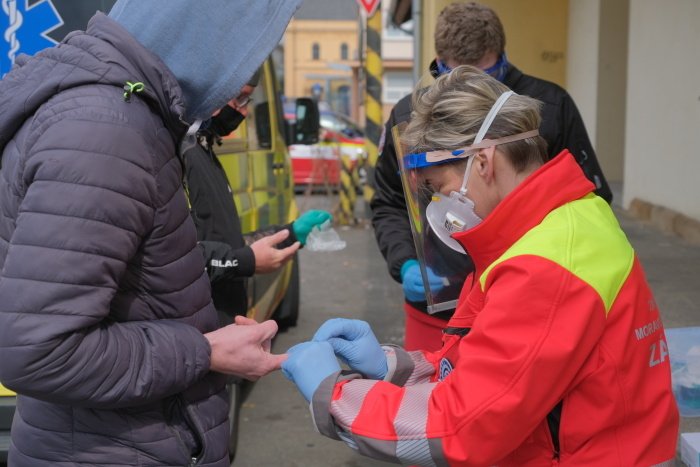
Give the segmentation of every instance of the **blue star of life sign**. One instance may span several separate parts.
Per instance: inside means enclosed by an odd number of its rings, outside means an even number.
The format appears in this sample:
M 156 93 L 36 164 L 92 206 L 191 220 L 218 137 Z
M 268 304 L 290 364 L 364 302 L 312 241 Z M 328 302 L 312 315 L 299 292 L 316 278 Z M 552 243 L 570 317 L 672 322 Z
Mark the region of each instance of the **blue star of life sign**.
M 0 76 L 6 74 L 11 68 L 17 56 L 22 53 L 32 55 L 44 49 L 57 43 L 47 35 L 52 31 L 63 25 L 63 21 L 50 0 L 33 1 L 30 6 L 30 0 L 0 0 L 2 8 L 0 15 L 0 32 L 2 36 L 0 40 Z

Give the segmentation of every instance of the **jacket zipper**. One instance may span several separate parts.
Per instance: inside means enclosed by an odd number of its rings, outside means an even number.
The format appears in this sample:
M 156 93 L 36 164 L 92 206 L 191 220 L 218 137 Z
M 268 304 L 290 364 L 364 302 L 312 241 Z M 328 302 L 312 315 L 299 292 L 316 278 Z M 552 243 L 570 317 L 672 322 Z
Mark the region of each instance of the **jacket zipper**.
M 196 423 L 192 420 L 187 410 L 182 401 L 179 397 L 175 397 L 175 404 L 177 409 L 181 414 L 186 425 L 192 434 L 193 437 L 200 447 L 200 451 L 199 456 L 192 456 L 188 451 L 187 444 L 185 443 L 177 429 L 173 430 L 181 444 L 184 452 L 191 456 L 186 467 L 195 467 L 199 462 L 200 458 L 203 454 L 204 448 L 204 443 L 199 434 L 196 427 Z
M 548 413 L 546 418 L 547 426 L 550 436 L 551 449 L 553 454 L 552 459 L 552 465 L 556 466 L 559 465 L 560 460 L 561 426 L 561 420 L 563 409 L 563 399 Z

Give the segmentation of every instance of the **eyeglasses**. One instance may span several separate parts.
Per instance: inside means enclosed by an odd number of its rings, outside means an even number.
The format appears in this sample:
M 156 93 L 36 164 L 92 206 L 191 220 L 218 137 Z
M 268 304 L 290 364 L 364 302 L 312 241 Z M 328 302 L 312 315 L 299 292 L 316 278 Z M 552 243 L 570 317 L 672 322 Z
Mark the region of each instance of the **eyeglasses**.
M 249 95 L 242 95 L 244 96 L 239 96 L 234 99 L 234 101 L 235 105 L 239 108 L 244 108 L 248 106 L 253 100 L 253 98 Z

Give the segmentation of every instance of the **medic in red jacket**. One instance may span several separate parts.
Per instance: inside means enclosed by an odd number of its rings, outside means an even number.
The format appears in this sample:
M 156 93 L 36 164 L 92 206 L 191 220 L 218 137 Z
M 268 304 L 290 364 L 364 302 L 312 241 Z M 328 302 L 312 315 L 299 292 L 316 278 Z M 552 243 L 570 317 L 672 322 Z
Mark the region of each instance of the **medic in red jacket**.
M 452 235 L 471 255 L 477 270 L 466 281 L 456 311 L 444 332 L 443 347 L 439 352 L 407 352 L 397 347 L 383 346 L 384 361 L 376 352 L 375 339 L 365 322 L 332 319 L 318 331 L 313 341 L 292 347 L 282 369 L 310 401 L 315 426 L 324 435 L 341 440 L 366 456 L 407 465 L 434 466 L 639 466 L 674 465 L 679 418 L 672 392 L 668 350 L 659 312 L 639 262 L 607 203 L 596 195 L 571 154 L 565 151 L 529 174 L 505 195 L 476 227 Z M 488 193 L 488 173 L 501 155 L 481 144 L 466 172 L 464 186 L 468 178 L 470 189 Z M 348 373 L 331 361 L 333 349 L 352 369 Z M 453 72 L 448 79 L 476 79 Z M 478 200 L 476 206 L 489 202 L 468 192 Z

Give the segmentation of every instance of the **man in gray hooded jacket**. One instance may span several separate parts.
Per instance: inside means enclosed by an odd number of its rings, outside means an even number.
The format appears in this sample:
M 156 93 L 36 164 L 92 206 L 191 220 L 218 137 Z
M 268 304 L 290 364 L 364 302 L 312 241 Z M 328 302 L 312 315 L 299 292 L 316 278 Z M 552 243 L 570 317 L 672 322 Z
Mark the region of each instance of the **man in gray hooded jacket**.
M 118 0 L 108 17 L 97 13 L 84 32 L 73 32 L 60 44 L 31 57 L 19 57 L 13 70 L 0 81 L 0 356 L 0 381 L 19 394 L 9 455 L 10 466 L 128 465 L 133 466 L 228 466 L 225 373 L 255 379 L 279 367 L 284 356 L 270 354 L 270 341 L 277 329 L 273 322 L 258 324 L 238 323 L 218 329 L 203 259 L 182 187 L 182 166 L 176 150 L 189 125 L 212 114 L 240 90 L 277 43 L 301 0 L 206 0 L 206 8 L 188 0 Z

